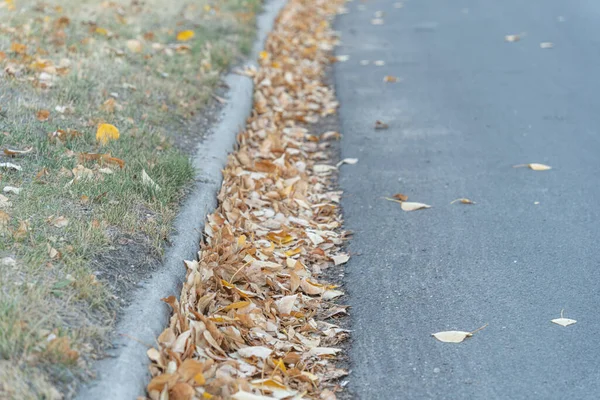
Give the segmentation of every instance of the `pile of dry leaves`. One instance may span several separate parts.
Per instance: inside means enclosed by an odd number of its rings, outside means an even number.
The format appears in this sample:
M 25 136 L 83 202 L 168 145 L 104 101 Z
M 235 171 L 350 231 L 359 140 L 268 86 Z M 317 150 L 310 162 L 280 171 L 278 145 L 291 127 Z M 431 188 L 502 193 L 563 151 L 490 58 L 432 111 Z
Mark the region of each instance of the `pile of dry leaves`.
M 331 189 L 331 177 L 337 167 L 328 164 L 328 146 L 340 135 L 332 131 L 314 136 L 305 126 L 335 112 L 337 105 L 333 91 L 324 82 L 325 68 L 332 61 L 331 51 L 337 40 L 330 23 L 342 1 L 320 0 L 291 0 L 282 12 L 261 56 L 259 70 L 244 70 L 255 81 L 254 110 L 246 131 L 239 135 L 239 149 L 229 157 L 219 198 L 219 207 L 208 219 L 205 230 L 206 239 L 197 261 L 186 261 L 187 276 L 179 301 L 174 297 L 164 299 L 174 310 L 169 326 L 158 338 L 159 348 L 148 350 L 153 378 L 147 388 L 151 399 L 287 399 L 312 398 L 335 399 L 335 380 L 347 373 L 335 365 L 336 354 L 341 350 L 335 347 L 348 333 L 326 319 L 346 309 L 331 301 L 344 294 L 334 286 L 315 279 L 323 269 L 347 262 L 348 256 L 340 251 L 344 241 L 339 208 L 340 193 Z

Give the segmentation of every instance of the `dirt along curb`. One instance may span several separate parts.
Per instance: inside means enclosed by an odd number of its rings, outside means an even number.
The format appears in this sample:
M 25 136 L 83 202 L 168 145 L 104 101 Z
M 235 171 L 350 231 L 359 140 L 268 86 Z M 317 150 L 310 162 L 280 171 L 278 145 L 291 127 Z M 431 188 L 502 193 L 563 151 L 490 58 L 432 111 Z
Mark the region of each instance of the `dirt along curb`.
M 229 88 L 227 102 L 209 136 L 198 147 L 192 163 L 198 172 L 195 187 L 183 205 L 174 223 L 175 233 L 171 239 L 172 246 L 166 250 L 162 268 L 136 292 L 130 305 L 125 310 L 116 329 L 113 353 L 98 363 L 95 369 L 98 379 L 82 387 L 76 399 L 82 400 L 107 399 L 134 399 L 145 394 L 145 386 L 149 379 L 147 349 L 155 343 L 155 339 L 168 323 L 169 309 L 160 299 L 172 295 L 178 295 L 186 272 L 181 260 L 196 258 L 206 216 L 217 206 L 216 196 L 222 181 L 221 171 L 226 163 L 228 153 L 234 148 L 237 133 L 243 128 L 252 108 L 253 82 L 251 78 L 230 72 L 223 80 Z M 278 14 L 287 0 L 266 0 L 263 12 L 257 19 L 257 36 L 247 65 L 254 65 Z

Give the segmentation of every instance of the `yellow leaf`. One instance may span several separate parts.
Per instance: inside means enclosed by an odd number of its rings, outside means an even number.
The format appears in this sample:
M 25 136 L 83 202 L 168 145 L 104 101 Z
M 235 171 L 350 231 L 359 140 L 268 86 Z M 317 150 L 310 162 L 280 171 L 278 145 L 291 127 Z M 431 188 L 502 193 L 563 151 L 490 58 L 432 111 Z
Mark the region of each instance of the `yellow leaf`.
M 179 41 L 187 41 L 191 39 L 195 36 L 195 32 L 191 30 L 186 30 L 178 33 L 176 39 Z
M 544 164 L 534 163 L 530 163 L 528 164 L 521 164 L 513 166 L 513 168 L 516 168 L 527 167 L 533 170 L 538 171 L 542 171 L 549 170 L 553 167 Z
M 268 58 L 269 57 L 269 53 L 265 51 L 261 51 L 259 54 L 260 59 L 263 60 Z
M 228 311 L 232 309 L 238 309 L 243 308 L 251 304 L 251 302 L 249 301 L 240 301 L 238 302 L 234 302 L 223 308 L 224 311 Z
M 110 140 L 115 140 L 119 139 L 120 134 L 118 129 L 114 125 L 108 124 L 99 124 L 96 135 L 96 140 L 105 146 Z

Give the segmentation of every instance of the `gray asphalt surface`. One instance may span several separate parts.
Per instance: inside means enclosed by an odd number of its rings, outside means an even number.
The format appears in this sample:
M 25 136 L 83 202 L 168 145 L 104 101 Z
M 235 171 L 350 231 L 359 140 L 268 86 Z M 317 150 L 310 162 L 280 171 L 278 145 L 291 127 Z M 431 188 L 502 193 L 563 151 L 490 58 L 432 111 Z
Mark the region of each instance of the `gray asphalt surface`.
M 600 248 L 597 241 L 600 236 L 600 118 L 598 97 L 600 92 L 600 2 L 593 0 L 464 0 L 460 2 L 436 0 L 404 1 L 404 8 L 395 8 L 392 0 L 348 2 L 349 14 L 339 16 L 335 28 L 341 31 L 343 44 L 336 52 L 351 57 L 335 66 L 335 84 L 341 104 L 342 157 L 359 157 L 359 164 L 342 166 L 341 185 L 345 193 L 343 204 L 347 228 L 356 232 L 348 248 L 354 255 L 347 267 L 346 284 L 353 323 L 351 390 L 361 399 L 596 399 L 600 397 Z M 473 330 L 489 322 L 489 326 L 461 344 L 440 343 L 429 335 L 444 330 Z M 409 195 L 411 200 L 433 205 L 431 209 L 403 213 L 398 204 L 381 199 L 398 192 Z M 566 328 L 550 323 L 562 310 L 578 323 Z M 552 165 L 551 171 L 538 172 L 512 165 L 534 162 Z M 503 36 L 527 32 L 518 43 L 506 43 Z M 452 200 L 463 197 L 471 198 L 477 205 L 451 204 Z M 377 10 L 385 12 L 383 25 L 371 24 Z M 360 65 L 360 60 L 385 60 L 385 66 Z M 373 130 L 375 119 L 390 124 L 389 130 Z M 384 75 L 400 76 L 402 83 L 383 83 Z M 540 49 L 540 42 L 554 42 L 553 49 Z

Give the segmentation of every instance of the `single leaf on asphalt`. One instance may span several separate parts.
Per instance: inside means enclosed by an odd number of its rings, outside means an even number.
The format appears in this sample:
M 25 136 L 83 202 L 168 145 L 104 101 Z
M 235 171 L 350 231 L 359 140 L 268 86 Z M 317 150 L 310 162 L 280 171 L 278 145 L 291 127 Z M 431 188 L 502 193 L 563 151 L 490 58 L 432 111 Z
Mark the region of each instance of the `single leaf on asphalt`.
M 527 167 L 535 171 L 542 171 L 549 170 L 553 167 L 544 164 L 534 163 L 531 163 L 527 164 L 521 164 L 513 166 L 513 168 L 518 168 Z
M 379 120 L 376 120 L 375 122 L 375 126 L 374 126 L 376 130 L 381 130 L 390 128 L 389 127 L 389 125 Z
M 442 342 L 449 343 L 458 343 L 462 342 L 466 338 L 472 336 L 471 332 L 459 331 L 445 331 L 432 334 L 436 339 Z
M 340 168 L 339 167 L 344 164 L 354 165 L 355 164 L 358 162 L 358 158 L 345 158 L 336 164 L 336 167 Z
M 514 35 L 506 35 L 505 37 L 505 41 L 508 42 L 516 42 L 520 40 L 520 35 L 516 34 L 512 34 Z
M 566 327 L 570 325 L 574 324 L 578 321 L 572 319 L 566 318 L 564 318 L 563 312 L 564 314 L 564 309 L 562 309 L 560 314 L 560 318 L 552 319 L 551 322 L 560 325 L 564 327 Z
M 335 57 L 335 60 L 338 62 L 345 62 L 349 60 L 349 56 L 347 55 L 339 55 Z
M 577 321 L 572 319 L 566 318 L 557 318 L 550 321 L 556 324 L 560 325 L 564 327 L 571 325 L 576 323 Z
M 383 60 L 376 60 L 375 62 L 374 60 L 374 65 L 377 66 L 383 66 L 385 65 L 385 61 Z
M 401 193 L 397 193 L 393 195 L 392 198 L 399 201 L 406 201 L 408 200 L 408 196 Z
M 191 30 L 186 30 L 178 33 L 176 39 L 179 41 L 188 41 L 194 37 L 195 36 L 195 32 Z
M 540 43 L 540 48 L 545 49 L 553 48 L 554 46 L 555 45 L 551 42 L 544 42 Z
M 119 139 L 120 133 L 118 129 L 114 125 L 110 124 L 99 124 L 96 135 L 96 140 L 105 146 L 109 141 Z
M 465 338 L 470 337 L 475 333 L 487 327 L 487 323 L 485 325 L 471 332 L 459 331 L 444 331 L 432 334 L 433 337 L 442 342 L 449 343 L 461 343 Z
M 423 203 L 413 202 L 409 202 L 403 201 L 402 203 L 401 201 L 401 206 L 402 210 L 407 211 L 413 211 L 423 209 L 431 208 L 431 206 Z
M 374 25 L 382 25 L 384 24 L 384 20 L 381 18 L 375 18 L 371 20 L 371 24 Z
M 471 200 L 467 198 L 459 198 L 454 200 L 449 204 L 455 204 L 453 203 L 460 202 L 462 204 L 477 204 Z
M 383 79 L 384 82 L 391 83 L 395 83 L 400 81 L 400 79 L 398 77 L 389 75 L 386 75 Z

